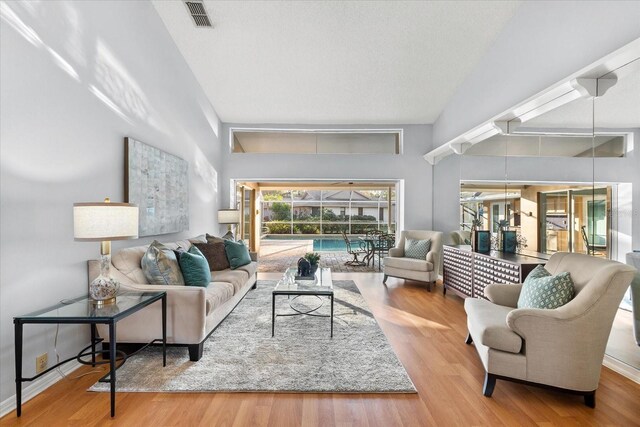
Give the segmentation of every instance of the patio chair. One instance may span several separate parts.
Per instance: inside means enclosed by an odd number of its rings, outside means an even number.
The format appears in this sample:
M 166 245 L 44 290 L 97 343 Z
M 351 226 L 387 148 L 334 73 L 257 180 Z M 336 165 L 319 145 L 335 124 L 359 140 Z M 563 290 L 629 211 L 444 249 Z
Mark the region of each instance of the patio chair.
M 353 256 L 353 260 L 345 262 L 345 265 L 352 266 L 362 266 L 366 265 L 366 263 L 358 259 L 358 255 L 365 255 L 367 251 L 364 246 L 364 242 L 351 242 L 344 231 L 342 231 L 342 235 L 345 242 L 347 252 Z M 357 248 L 354 247 L 357 246 Z
M 378 235 L 378 239 L 374 246 L 374 253 L 377 253 L 379 266 L 378 271 L 381 271 L 382 260 L 389 252 L 391 248 L 395 247 L 395 235 L 386 233 L 382 233 Z

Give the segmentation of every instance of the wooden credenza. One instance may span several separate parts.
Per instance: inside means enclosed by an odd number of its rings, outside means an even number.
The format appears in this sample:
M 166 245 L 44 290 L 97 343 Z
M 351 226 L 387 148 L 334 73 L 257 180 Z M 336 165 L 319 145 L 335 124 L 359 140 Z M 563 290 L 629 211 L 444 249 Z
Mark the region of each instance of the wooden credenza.
M 488 253 L 481 253 L 473 252 L 470 246 L 457 246 L 443 245 L 443 272 L 444 294 L 449 290 L 464 298 L 473 297 L 486 299 L 484 292 L 485 287 L 492 283 L 521 283 L 532 270 L 538 265 L 545 265 L 550 255 L 532 252 L 524 254 L 514 254 L 495 251 Z

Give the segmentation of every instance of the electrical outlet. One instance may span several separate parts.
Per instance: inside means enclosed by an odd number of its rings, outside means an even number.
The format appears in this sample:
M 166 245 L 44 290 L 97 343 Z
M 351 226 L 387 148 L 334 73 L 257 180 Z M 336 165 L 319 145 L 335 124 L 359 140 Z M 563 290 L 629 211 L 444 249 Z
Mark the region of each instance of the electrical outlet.
M 46 370 L 48 365 L 48 353 L 44 353 L 36 357 L 36 374 L 38 374 Z

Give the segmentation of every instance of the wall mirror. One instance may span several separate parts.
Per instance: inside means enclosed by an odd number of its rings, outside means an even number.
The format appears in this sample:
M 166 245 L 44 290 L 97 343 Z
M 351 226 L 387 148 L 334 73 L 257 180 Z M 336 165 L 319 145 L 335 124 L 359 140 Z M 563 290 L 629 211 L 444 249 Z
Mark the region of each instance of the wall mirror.
M 490 231 L 495 243 L 500 227 L 518 232 L 518 253 L 534 256 L 550 255 L 556 252 L 573 252 L 625 262 L 625 255 L 640 248 L 640 223 L 638 208 L 640 201 L 640 156 L 634 146 L 640 139 L 640 57 L 614 69 L 597 69 L 585 83 L 598 96 L 582 95 L 541 112 L 522 110 L 518 114 L 512 114 L 503 121 L 494 121 L 489 137 L 456 141 L 451 147 L 462 147 L 456 157 L 459 165 L 460 191 L 459 225 L 461 230 L 471 230 L 473 218 L 481 218 L 483 229 Z M 634 313 L 631 295 L 628 291 L 618 311 L 606 353 L 610 363 L 619 363 L 631 369 L 640 369 L 640 331 L 639 308 Z

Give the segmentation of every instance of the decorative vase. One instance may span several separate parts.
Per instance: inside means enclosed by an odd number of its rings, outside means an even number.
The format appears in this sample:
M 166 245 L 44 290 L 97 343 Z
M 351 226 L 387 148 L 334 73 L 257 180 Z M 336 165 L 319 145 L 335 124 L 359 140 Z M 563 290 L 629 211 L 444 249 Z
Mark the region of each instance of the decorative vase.
M 100 261 L 100 274 L 91 283 L 89 287 L 89 296 L 93 303 L 97 305 L 101 305 L 115 303 L 116 299 L 116 295 L 119 288 L 119 283 L 110 276 L 110 255 L 102 255 Z
M 310 271 L 310 275 L 315 275 L 316 272 L 319 266 L 319 264 L 311 264 Z

